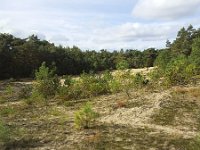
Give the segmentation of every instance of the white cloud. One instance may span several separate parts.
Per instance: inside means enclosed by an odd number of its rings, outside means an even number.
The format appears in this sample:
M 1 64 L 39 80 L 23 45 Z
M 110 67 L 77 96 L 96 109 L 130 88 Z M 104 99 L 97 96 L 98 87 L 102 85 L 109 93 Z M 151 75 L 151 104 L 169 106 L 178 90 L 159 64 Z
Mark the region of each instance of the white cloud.
M 53 42 L 57 45 L 70 46 L 76 45 L 83 49 L 93 49 L 97 50 L 105 48 L 106 49 L 119 49 L 123 48 L 142 49 L 150 47 L 155 47 L 157 48 L 164 47 L 166 39 L 171 39 L 175 38 L 177 32 L 182 26 L 186 26 L 190 23 L 197 26 L 200 24 L 199 17 L 190 18 L 163 22 L 141 22 L 131 16 L 130 12 L 136 0 L 110 0 L 108 1 L 104 0 L 100 1 L 88 0 L 57 0 L 59 1 L 51 0 L 22 0 L 19 2 L 11 0 L 2 0 L 3 5 L 0 5 L 0 32 L 10 33 L 18 37 L 24 38 L 32 34 L 37 34 L 41 38 Z M 170 19 L 177 18 L 183 14 L 193 14 L 197 9 L 200 0 L 188 0 L 183 1 L 179 0 L 174 1 L 170 0 L 141 0 L 136 5 L 133 14 L 138 17 L 147 18 L 158 18 Z M 111 10 L 107 10 L 108 7 Z M 178 8 L 181 6 L 182 9 Z
M 135 17 L 147 19 L 165 19 L 169 20 L 182 18 L 193 15 L 199 10 L 200 6 L 200 0 L 139 0 L 137 4 L 135 6 L 132 13 Z
M 183 27 L 181 25 L 177 25 L 175 22 L 166 24 L 165 23 L 161 24 L 149 23 L 151 24 L 138 23 L 134 23 L 128 22 L 130 23 L 126 23 L 116 26 L 109 27 L 105 28 L 97 28 L 99 29 L 94 28 L 93 31 L 88 34 L 84 36 L 86 38 L 79 41 L 77 41 L 77 44 L 85 49 L 104 49 L 102 48 L 112 49 L 131 48 L 142 49 L 150 47 L 154 47 L 159 48 L 164 47 L 167 39 L 172 39 L 174 38 L 177 31 L 180 27 Z

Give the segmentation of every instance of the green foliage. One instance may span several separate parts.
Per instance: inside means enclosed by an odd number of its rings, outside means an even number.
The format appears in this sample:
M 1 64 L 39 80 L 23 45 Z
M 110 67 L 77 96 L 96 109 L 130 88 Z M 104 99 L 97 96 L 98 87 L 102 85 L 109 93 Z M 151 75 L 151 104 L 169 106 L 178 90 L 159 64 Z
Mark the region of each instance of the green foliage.
M 58 78 L 56 74 L 55 73 L 55 69 L 50 70 L 48 67 L 47 68 L 44 61 L 38 71 L 37 70 L 35 74 L 36 78 L 35 90 L 34 88 L 34 90 L 40 94 L 46 99 L 50 97 L 56 96 L 55 95 L 59 88 L 60 83 Z
M 87 98 L 103 94 L 109 93 L 110 91 L 109 83 L 112 78 L 112 75 L 108 72 L 106 72 L 101 75 L 83 73 L 80 77 L 79 79 L 75 80 L 74 79 L 72 83 L 70 80 L 70 84 L 62 86 L 59 91 L 59 94 L 62 98 L 67 99 L 76 99 Z
M 9 84 L 6 88 L 6 94 L 11 95 L 13 95 L 14 90 L 12 86 L 10 85 Z
M 171 54 L 169 50 L 165 50 L 161 51 L 155 61 L 154 66 L 155 66 L 159 67 L 160 71 L 164 71 L 166 69 L 167 65 L 171 59 L 172 58 Z
M 162 69 L 155 67 L 154 70 L 153 70 L 148 73 L 148 77 L 149 77 L 151 82 L 156 83 L 157 83 L 157 82 L 163 75 L 163 71 L 160 70 Z M 161 72 L 162 72 L 162 73 L 161 74 Z
M 187 28 L 184 27 L 179 30 L 177 36 L 176 40 L 172 43 L 170 48 L 171 52 L 175 57 L 179 55 L 189 56 L 191 52 L 192 48 L 193 39 L 197 36 L 199 35 L 199 28 L 198 30 L 194 29 L 192 25 L 191 25 Z
M 108 71 L 105 72 L 99 75 L 93 74 L 87 74 L 85 73 L 81 75 L 78 79 L 73 81 L 71 84 L 65 85 L 64 85 L 60 88 L 59 93 L 60 98 L 64 100 L 75 99 L 79 99 L 88 98 L 92 97 L 109 93 L 116 93 L 122 91 L 126 93 L 129 98 L 130 96 L 130 92 L 129 94 L 130 89 L 134 88 L 143 87 L 146 83 L 147 85 L 148 81 L 144 76 L 140 74 L 132 75 L 130 71 L 131 70 L 122 70 L 124 71 L 119 71 L 114 75 L 113 75 Z
M 91 70 L 95 73 L 109 69 L 116 69 L 116 60 L 120 57 L 127 61 L 131 67 L 137 68 L 147 66 L 145 65 L 152 66 L 152 62 L 154 62 L 157 51 L 152 49 L 144 52 L 143 51 L 135 50 L 130 49 L 125 51 L 115 51 L 111 52 L 104 49 L 99 51 L 91 50 L 93 51 L 81 51 L 78 47 L 74 46 L 72 48 L 68 47 L 56 46 L 52 43 L 45 40 L 40 40 L 37 36 L 33 35 L 25 39 L 16 38 L 12 35 L 8 34 L 0 34 L 0 79 L 2 79 L 32 77 L 34 76 L 34 72 L 44 61 L 48 65 L 54 62 L 56 66 L 58 75 L 79 75 L 83 72 L 89 73 Z
M 94 112 L 90 103 L 86 103 L 80 110 L 75 113 L 75 123 L 76 127 L 80 129 L 81 128 L 87 128 L 91 127 L 98 115 L 97 114 L 95 111 Z
M 156 53 L 158 53 L 157 50 L 154 49 L 154 48 L 150 48 L 143 51 L 144 57 L 143 55 L 144 59 L 143 57 L 144 61 L 143 59 L 144 63 L 144 67 L 152 67 L 156 58 L 158 54 Z
M 133 85 L 134 79 L 133 81 L 134 76 L 131 74 L 130 70 L 126 70 L 126 71 L 121 72 L 121 74 L 116 77 L 116 80 L 121 84 L 118 84 L 119 88 L 120 91 L 124 91 L 127 95 L 129 98 L 130 96 L 129 91 L 132 87 L 133 88 L 134 83 Z
M 138 73 L 135 75 L 131 73 L 131 70 L 127 69 L 129 70 L 124 70 L 123 72 L 121 71 L 117 72 L 116 74 L 110 82 L 109 81 L 110 90 L 112 93 L 116 93 L 122 91 L 126 93 L 129 98 L 130 98 L 130 93 L 128 92 L 132 89 L 135 89 L 140 88 L 147 84 L 148 82 L 148 80 L 142 75 Z
M 149 80 L 145 78 L 145 76 L 139 73 L 138 73 L 134 76 L 133 81 L 134 87 L 139 88 L 143 87 L 143 86 L 148 84 Z
M 128 61 L 124 60 L 121 60 L 121 61 L 117 63 L 116 68 L 119 70 L 124 70 L 129 68 L 129 64 Z
M 200 74 L 200 38 L 195 38 L 197 39 L 194 39 L 192 46 L 192 50 L 191 54 L 189 58 L 190 60 L 196 67 L 198 74 Z
M 166 80 L 167 84 L 173 85 L 180 84 L 185 84 L 189 82 L 191 80 L 189 80 L 192 75 L 194 75 L 195 71 L 195 66 L 194 66 L 191 64 L 189 62 L 187 58 L 183 56 L 180 56 L 176 58 L 171 60 L 167 65 L 164 76 Z
M 200 33 L 200 30 L 192 29 L 194 28 L 190 25 L 187 29 L 183 28 L 179 31 L 176 40 L 172 43 L 170 45 L 167 49 L 161 51 L 156 59 L 155 64 L 158 68 L 154 71 L 151 74 L 151 78 L 155 81 L 156 77 L 158 79 L 162 78 L 165 84 L 165 85 L 169 85 L 186 84 L 191 82 L 191 77 L 200 74 L 200 63 L 199 59 L 200 55 L 200 41 L 199 37 Z
M 123 70 L 118 70 L 115 74 L 112 79 L 109 83 L 109 86 L 110 90 L 112 93 L 116 93 L 122 91 L 124 88 L 125 83 L 122 81 L 124 81 L 123 78 L 124 80 L 126 76 L 126 79 L 128 74 L 125 74 L 130 71 L 125 70 L 121 71 Z
M 111 80 L 109 84 L 109 86 L 111 93 L 117 93 L 121 91 L 122 89 L 121 82 L 116 78 L 115 78 Z

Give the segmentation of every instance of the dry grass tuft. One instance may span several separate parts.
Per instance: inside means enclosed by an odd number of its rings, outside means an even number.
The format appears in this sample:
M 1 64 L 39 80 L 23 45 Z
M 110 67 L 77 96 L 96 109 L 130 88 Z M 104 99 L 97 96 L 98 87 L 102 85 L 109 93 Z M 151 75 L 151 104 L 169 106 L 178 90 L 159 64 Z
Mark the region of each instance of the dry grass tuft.
M 127 101 L 119 100 L 116 102 L 116 108 L 115 106 L 116 110 L 118 108 L 122 108 L 127 107 Z
M 200 98 L 200 88 L 191 88 L 188 92 L 191 96 L 196 98 Z

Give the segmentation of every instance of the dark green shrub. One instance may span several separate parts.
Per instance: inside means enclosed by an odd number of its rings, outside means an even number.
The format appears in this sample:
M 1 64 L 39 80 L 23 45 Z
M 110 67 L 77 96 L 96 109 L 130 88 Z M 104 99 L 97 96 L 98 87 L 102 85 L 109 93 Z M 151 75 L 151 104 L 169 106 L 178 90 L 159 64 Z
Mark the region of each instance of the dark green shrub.
M 155 64 L 153 65 L 158 67 L 160 72 L 162 72 L 166 69 L 167 65 L 170 61 L 172 58 L 171 54 L 169 50 L 164 50 L 160 52 L 156 59 L 154 63 Z
M 192 50 L 191 54 L 189 58 L 191 63 L 196 66 L 196 73 L 199 74 L 200 74 L 200 38 L 195 38 L 197 39 L 194 39 L 192 46 Z

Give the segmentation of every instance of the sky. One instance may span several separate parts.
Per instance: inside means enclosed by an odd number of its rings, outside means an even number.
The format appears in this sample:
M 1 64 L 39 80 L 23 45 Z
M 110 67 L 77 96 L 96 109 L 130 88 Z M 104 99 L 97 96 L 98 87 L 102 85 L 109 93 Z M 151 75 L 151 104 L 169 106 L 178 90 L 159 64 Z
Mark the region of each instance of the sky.
M 167 39 L 173 41 L 176 37 L 178 30 L 183 26 L 187 27 L 191 24 L 196 28 L 200 28 L 200 0 L 0 0 L 0 33 L 10 33 L 17 37 L 24 38 L 34 34 L 43 40 L 47 40 L 56 44 L 56 45 L 71 46 L 75 45 L 84 50 L 88 49 L 93 50 L 107 49 L 110 50 L 131 49 L 137 49 L 141 50 L 153 47 L 156 48 L 164 48 Z

